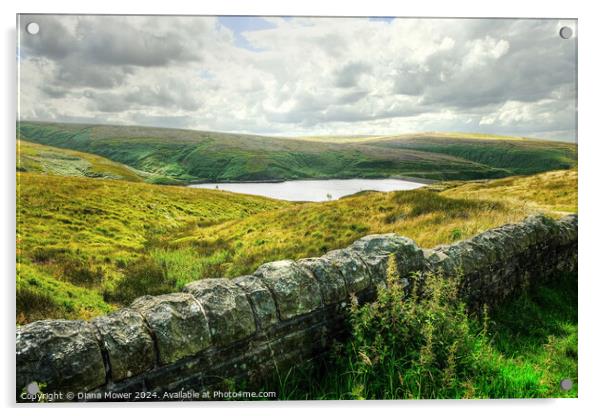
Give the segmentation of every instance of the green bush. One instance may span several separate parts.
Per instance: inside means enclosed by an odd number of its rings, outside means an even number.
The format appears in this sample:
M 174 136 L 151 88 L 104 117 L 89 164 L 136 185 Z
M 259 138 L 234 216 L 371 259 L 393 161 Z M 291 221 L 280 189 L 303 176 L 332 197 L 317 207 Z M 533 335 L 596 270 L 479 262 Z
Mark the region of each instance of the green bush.
M 395 260 L 391 256 L 388 273 L 388 289 L 379 290 L 377 302 L 360 307 L 352 302 L 351 318 L 352 326 L 352 340 L 348 347 L 351 358 L 354 385 L 352 391 L 355 398 L 417 398 L 462 397 L 462 381 L 471 379 L 479 369 L 479 361 L 483 354 L 487 353 L 485 331 L 476 331 L 472 328 L 463 302 L 458 294 L 458 285 L 461 276 L 447 279 L 438 274 L 428 273 L 419 279 L 416 275 L 413 281 L 422 283 L 414 285 L 409 294 L 400 283 Z

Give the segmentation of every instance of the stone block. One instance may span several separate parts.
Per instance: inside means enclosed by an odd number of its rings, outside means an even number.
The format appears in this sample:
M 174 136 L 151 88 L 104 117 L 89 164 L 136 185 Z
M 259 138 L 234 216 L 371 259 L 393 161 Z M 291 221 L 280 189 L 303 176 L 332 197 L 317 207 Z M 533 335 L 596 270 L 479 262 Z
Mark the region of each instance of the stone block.
M 274 299 L 269 289 L 261 280 L 258 276 L 246 275 L 232 279 L 232 282 L 241 288 L 247 295 L 255 312 L 260 330 L 261 329 L 265 329 L 278 322 L 278 315 Z
M 311 312 L 321 307 L 322 303 L 320 288 L 315 277 L 291 260 L 283 260 L 265 264 L 259 267 L 255 273 L 270 290 L 273 294 L 280 318 L 283 320 L 287 320 L 297 316 Z
M 156 353 L 153 340 L 143 318 L 138 312 L 125 308 L 105 316 L 95 318 L 91 323 L 97 328 L 101 338 L 101 343 L 108 354 L 112 380 L 117 381 L 137 375 L 153 367 L 156 359 Z
M 243 289 L 228 279 L 204 279 L 187 284 L 183 292 L 191 293 L 201 304 L 207 317 L 211 334 L 215 345 L 223 346 L 248 337 L 256 331 L 255 320 L 251 306 Z
M 158 296 L 145 296 L 137 299 L 132 303 L 131 308 L 141 313 L 145 319 L 156 340 L 160 365 L 172 363 L 182 358 L 196 354 L 211 345 L 211 337 L 206 317 L 198 301 L 190 293 L 174 293 Z
M 16 331 L 16 373 L 17 393 L 33 382 L 46 384 L 45 392 L 85 392 L 104 384 L 106 380 L 105 366 L 95 328 L 90 323 L 83 321 L 53 320 L 42 320 L 18 327 Z
M 351 293 L 357 293 L 371 287 L 371 274 L 368 268 L 364 263 L 362 259 L 354 250 L 346 249 L 329 251 L 326 255 L 322 256 L 322 258 L 337 268 L 345 280 L 347 289 Z
M 333 264 L 322 258 L 306 258 L 298 261 L 297 264 L 309 270 L 315 277 L 319 283 L 324 301 L 325 304 L 332 304 L 344 301 L 347 299 L 347 291 L 345 281 L 342 274 L 339 271 Z

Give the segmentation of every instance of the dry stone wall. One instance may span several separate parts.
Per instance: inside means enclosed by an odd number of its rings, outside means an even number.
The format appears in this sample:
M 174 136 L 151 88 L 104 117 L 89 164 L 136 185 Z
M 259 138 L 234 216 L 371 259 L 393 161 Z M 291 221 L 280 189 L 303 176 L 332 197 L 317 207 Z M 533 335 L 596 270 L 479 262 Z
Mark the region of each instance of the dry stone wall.
M 440 271 L 449 276 L 461 270 L 464 276 L 461 290 L 471 306 L 500 303 L 516 290 L 549 279 L 559 272 L 575 270 L 577 262 L 577 216 L 571 215 L 556 221 L 542 216 L 530 217 L 523 222 L 492 229 L 467 240 L 429 250 L 421 249 L 410 239 L 393 234 L 366 236 L 344 249 L 332 251 L 319 258 L 277 261 L 261 265 L 254 274 L 230 279 L 205 279 L 188 284 L 181 293 L 140 297 L 128 307 L 111 314 L 88 321 L 45 320 L 18 327 L 16 333 L 17 401 L 27 401 L 32 382 L 42 386 L 44 392 L 54 393 L 54 400 L 155 400 L 197 398 L 180 392 L 207 390 L 224 384 L 225 380 L 237 380 L 249 386 L 258 386 L 266 377 L 285 373 L 291 366 L 318 356 L 329 349 L 334 340 L 346 336 L 346 313 L 350 295 L 355 295 L 362 302 L 374 299 L 377 288 L 385 286 L 388 256 L 396 257 L 401 278 L 409 285 L 418 281 L 420 272 Z

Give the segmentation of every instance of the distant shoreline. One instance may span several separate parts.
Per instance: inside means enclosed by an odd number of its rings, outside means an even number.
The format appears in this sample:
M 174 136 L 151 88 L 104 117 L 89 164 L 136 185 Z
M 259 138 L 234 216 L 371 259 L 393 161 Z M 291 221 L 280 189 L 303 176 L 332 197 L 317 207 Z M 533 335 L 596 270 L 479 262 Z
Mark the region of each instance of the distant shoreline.
M 193 181 L 187 182 L 183 185 L 186 186 L 220 183 L 221 184 L 242 184 L 265 183 L 279 183 L 300 181 L 337 180 L 351 180 L 355 179 L 364 180 L 385 180 L 387 179 L 400 180 L 428 185 L 439 182 L 441 180 L 437 180 L 422 178 L 418 178 L 403 176 L 395 176 L 393 177 L 365 178 L 363 177 L 339 177 L 317 178 L 307 178 L 285 179 L 277 179 L 255 180 L 246 181 L 240 180 L 227 180 L 205 181 Z

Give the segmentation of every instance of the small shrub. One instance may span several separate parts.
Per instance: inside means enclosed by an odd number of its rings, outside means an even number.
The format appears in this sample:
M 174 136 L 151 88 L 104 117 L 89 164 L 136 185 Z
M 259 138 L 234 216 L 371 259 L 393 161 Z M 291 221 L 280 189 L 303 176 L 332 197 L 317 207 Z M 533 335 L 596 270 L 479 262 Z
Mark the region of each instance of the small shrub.
M 470 379 L 478 366 L 476 360 L 486 340 L 471 328 L 464 304 L 458 294 L 459 276 L 447 279 L 438 274 L 428 273 L 421 278 L 420 295 L 416 284 L 409 294 L 399 282 L 395 259 L 390 257 L 388 273 L 388 289 L 381 290 L 375 303 L 359 307 L 355 303 L 351 309 L 352 332 L 351 352 L 354 378 L 361 381 L 364 398 L 428 398 L 461 396 L 460 380 Z
M 404 215 L 402 213 L 398 213 L 392 212 L 394 213 L 387 214 L 383 219 L 383 223 L 386 224 L 393 224 L 403 219 Z
M 80 286 L 90 287 L 100 285 L 104 277 L 104 273 L 101 267 L 93 265 L 93 262 L 80 254 L 79 249 L 74 251 L 65 248 L 45 247 L 37 247 L 32 252 L 31 258 L 34 262 L 44 264 L 52 265 L 62 277 L 63 279 Z
M 461 230 L 457 228 L 454 228 L 451 233 L 450 236 L 451 240 L 454 241 L 461 239 L 463 234 Z
M 31 257 L 34 262 L 39 263 L 46 263 L 52 261 L 58 257 L 64 256 L 68 251 L 68 250 L 64 248 L 46 247 L 37 247 L 32 250 Z

